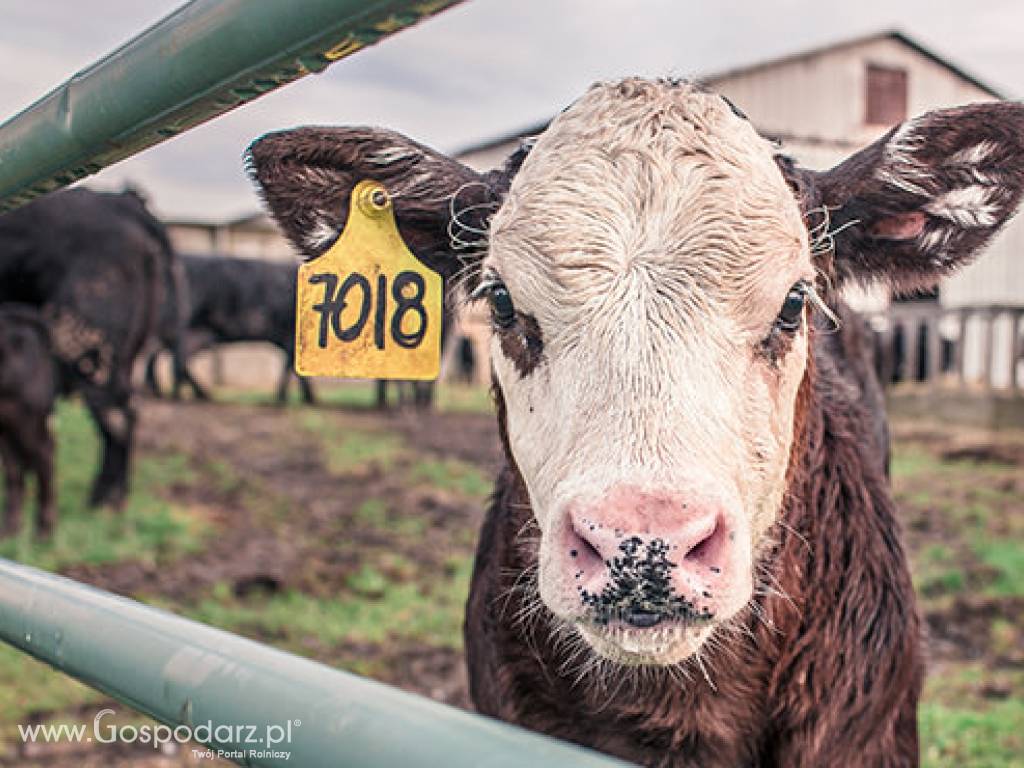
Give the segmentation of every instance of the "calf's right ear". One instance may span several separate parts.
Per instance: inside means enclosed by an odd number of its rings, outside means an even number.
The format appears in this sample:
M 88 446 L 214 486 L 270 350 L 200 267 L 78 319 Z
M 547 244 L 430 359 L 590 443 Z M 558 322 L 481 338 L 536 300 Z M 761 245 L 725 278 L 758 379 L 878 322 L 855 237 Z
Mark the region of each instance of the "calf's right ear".
M 1016 211 L 1024 191 L 1024 104 L 993 102 L 935 111 L 906 122 L 831 170 L 795 177 L 798 194 L 830 212 L 834 240 L 835 266 L 839 279 L 883 280 L 902 290 L 933 286 L 939 278 L 970 262 Z M 810 180 L 810 190 L 799 187 Z
M 494 186 L 492 174 L 480 174 L 460 163 L 396 133 L 376 128 L 303 127 L 267 134 L 251 144 L 246 153 L 246 166 L 277 221 L 297 250 L 309 259 L 321 255 L 333 244 L 346 224 L 351 193 L 359 181 L 370 178 L 383 184 L 391 197 L 399 231 L 412 252 L 430 267 L 448 278 L 482 253 L 489 217 L 498 206 L 501 190 Z

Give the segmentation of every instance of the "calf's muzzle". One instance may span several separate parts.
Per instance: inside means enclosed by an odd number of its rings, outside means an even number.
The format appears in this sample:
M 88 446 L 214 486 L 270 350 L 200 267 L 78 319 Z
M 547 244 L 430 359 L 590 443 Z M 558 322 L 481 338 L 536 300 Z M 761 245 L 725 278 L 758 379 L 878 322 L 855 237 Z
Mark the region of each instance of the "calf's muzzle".
M 641 629 L 652 628 L 668 620 L 689 623 L 713 619 L 723 609 L 731 610 L 744 583 L 749 583 L 750 560 L 748 538 L 738 516 L 730 512 L 721 501 L 689 493 L 655 492 L 620 486 L 611 489 L 599 502 L 569 504 L 559 557 L 574 586 L 584 619 L 600 625 L 619 624 Z

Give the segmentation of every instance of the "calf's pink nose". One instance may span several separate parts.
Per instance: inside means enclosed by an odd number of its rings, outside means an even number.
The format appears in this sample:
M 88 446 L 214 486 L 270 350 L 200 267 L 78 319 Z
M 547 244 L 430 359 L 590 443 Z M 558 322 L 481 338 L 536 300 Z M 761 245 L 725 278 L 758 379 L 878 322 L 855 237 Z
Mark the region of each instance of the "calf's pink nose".
M 651 627 L 665 617 L 690 618 L 714 614 L 713 591 L 726 583 L 730 565 L 730 538 L 725 516 L 716 504 L 693 504 L 670 494 L 651 494 L 633 490 L 615 489 L 599 504 L 570 509 L 564 549 L 581 601 L 607 620 L 617 617 L 636 627 Z
M 670 559 L 677 565 L 687 560 L 706 559 L 719 527 L 719 518 L 714 510 L 703 510 L 682 514 L 669 525 L 652 529 L 652 526 L 628 526 L 627 520 L 616 523 L 603 521 L 603 516 L 591 516 L 584 512 L 571 513 L 572 535 L 578 543 L 577 552 L 608 564 L 621 554 L 620 548 L 623 541 L 634 536 L 646 541 L 659 539 L 669 545 Z

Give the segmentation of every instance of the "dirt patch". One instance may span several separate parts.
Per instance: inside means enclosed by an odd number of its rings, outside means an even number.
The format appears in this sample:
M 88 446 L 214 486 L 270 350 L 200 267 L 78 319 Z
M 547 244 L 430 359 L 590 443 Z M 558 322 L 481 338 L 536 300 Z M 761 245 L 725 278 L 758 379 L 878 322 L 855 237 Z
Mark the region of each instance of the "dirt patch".
M 140 452 L 182 452 L 190 455 L 192 467 L 202 479 L 173 489 L 173 502 L 199 508 L 218 532 L 204 550 L 172 562 L 125 562 L 108 565 L 79 565 L 66 569 L 65 575 L 120 594 L 190 600 L 218 583 L 229 582 L 241 593 L 255 584 L 273 584 L 275 589 L 290 587 L 322 595 L 340 586 L 359 563 L 348 554 L 353 547 L 332 548 L 330 542 L 342 534 L 374 548 L 388 544 L 382 534 L 352 525 L 353 514 L 368 499 L 376 499 L 412 518 L 423 520 L 424 540 L 416 548 L 397 543 L 396 550 L 405 557 L 437 565 L 438 554 L 448 552 L 448 535 L 452 529 L 475 530 L 482 516 L 482 504 L 468 504 L 454 494 L 427 488 L 410 488 L 402 473 L 409 470 L 410 457 L 387 469 L 374 463 L 352 476 L 340 476 L 327 470 L 319 441 L 294 426 L 295 411 L 262 407 L 198 403 L 177 404 L 144 400 L 138 444 Z M 337 420 L 340 428 L 400 433 L 411 456 L 452 458 L 475 465 L 490 478 L 497 470 L 500 455 L 493 418 L 485 415 L 339 413 L 326 409 L 319 412 L 324 420 Z M 237 482 L 225 484 L 217 469 L 226 469 Z
M 942 452 L 942 458 L 947 461 L 966 461 L 994 463 L 1010 466 L 1024 465 L 1024 445 L 1004 444 L 973 444 L 949 449 Z
M 1007 667 L 1024 669 L 1024 598 L 1018 597 L 996 598 L 956 598 L 948 609 L 932 609 L 926 615 L 932 657 L 937 660 L 980 660 L 992 667 Z M 1002 630 L 1002 637 L 994 637 L 994 626 Z

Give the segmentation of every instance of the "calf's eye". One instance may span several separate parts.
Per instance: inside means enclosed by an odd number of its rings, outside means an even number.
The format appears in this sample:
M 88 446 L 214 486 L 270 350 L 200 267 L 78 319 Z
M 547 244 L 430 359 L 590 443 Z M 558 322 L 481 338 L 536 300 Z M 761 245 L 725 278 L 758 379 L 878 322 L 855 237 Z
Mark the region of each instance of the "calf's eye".
M 470 299 L 477 299 L 486 296 L 490 304 L 491 309 L 492 321 L 497 328 L 508 329 L 515 324 L 517 315 L 511 296 L 502 280 L 495 274 L 485 274 L 480 283 L 470 295 Z
M 776 321 L 777 326 L 781 329 L 787 331 L 794 331 L 799 328 L 803 317 L 803 312 L 807 296 L 807 291 L 805 283 L 797 283 L 789 290 Z
M 488 293 L 491 306 L 491 310 L 493 322 L 500 328 L 510 328 L 515 322 L 516 318 L 516 314 L 512 299 L 505 285 L 497 284 Z

